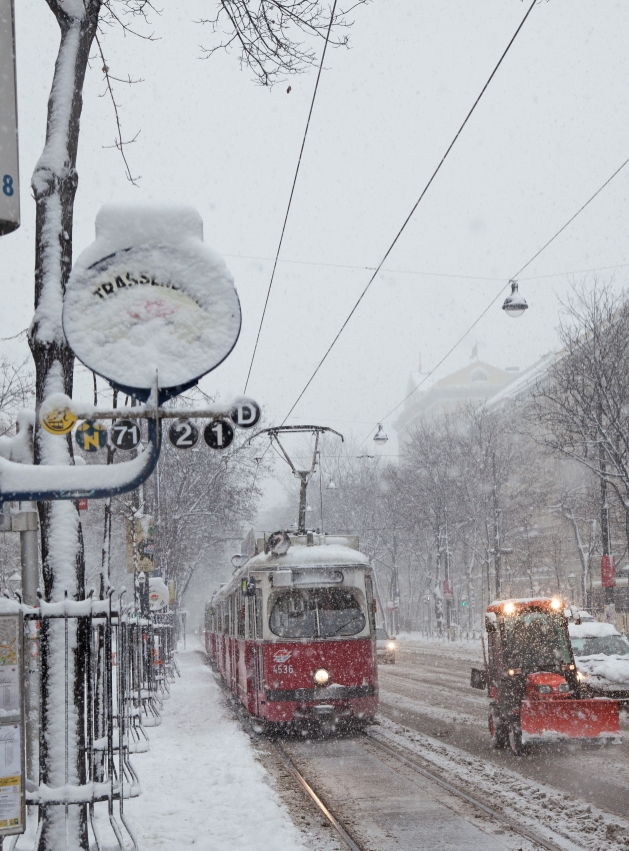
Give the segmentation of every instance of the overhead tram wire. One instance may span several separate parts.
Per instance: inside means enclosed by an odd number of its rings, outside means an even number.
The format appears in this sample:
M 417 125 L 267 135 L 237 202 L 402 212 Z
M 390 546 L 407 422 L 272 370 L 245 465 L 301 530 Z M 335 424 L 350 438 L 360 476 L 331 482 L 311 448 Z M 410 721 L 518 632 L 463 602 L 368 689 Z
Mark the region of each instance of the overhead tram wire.
M 293 181 L 279 241 L 273 265 L 272 271 L 254 347 L 243 393 L 246 393 L 250 378 L 266 313 L 270 295 L 279 258 L 297 181 L 310 123 L 316 98 L 334 17 L 338 0 L 334 0 L 332 8 L 315 85 L 306 124 Z
M 629 163 L 629 157 L 621 165 L 602 185 L 552 237 L 541 247 L 497 293 L 477 318 L 441 359 L 431 371 L 427 373 L 419 384 L 382 418 L 377 421 L 381 424 L 393 413 L 431 377 L 481 320 L 506 290 L 511 280 L 516 280 L 522 272 L 550 246 L 560 234 L 564 232 L 567 228 Z M 359 443 L 359 448 L 369 437 L 377 426 L 374 426 L 366 437 Z
M 465 118 L 413 207 L 395 236 L 358 299 L 338 332 L 304 387 L 282 422 L 284 424 L 303 396 L 315 377 L 357 309 L 375 279 L 419 206 L 476 108 L 507 54 L 536 4 L 537 0 L 533 0 L 526 13 Z

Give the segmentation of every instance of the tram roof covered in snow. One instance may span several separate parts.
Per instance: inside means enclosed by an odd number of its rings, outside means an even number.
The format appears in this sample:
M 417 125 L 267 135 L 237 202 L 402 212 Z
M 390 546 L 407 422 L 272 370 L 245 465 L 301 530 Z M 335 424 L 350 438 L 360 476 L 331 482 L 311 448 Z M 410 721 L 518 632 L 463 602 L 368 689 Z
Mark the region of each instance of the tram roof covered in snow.
M 329 545 L 292 546 L 286 554 L 278 556 L 272 553 L 262 553 L 249 560 L 246 565 L 248 569 L 266 568 L 279 569 L 304 567 L 318 565 L 369 565 L 368 557 L 354 549 L 340 544 L 327 544 Z
M 290 545 L 287 552 L 279 555 L 268 550 L 268 535 L 256 539 L 255 555 L 251 556 L 235 570 L 232 578 L 213 595 L 210 605 L 229 595 L 251 572 L 260 571 L 277 572 L 287 578 L 293 571 L 310 575 L 311 582 L 315 584 L 335 584 L 337 580 L 326 581 L 323 571 L 330 573 L 329 569 L 347 567 L 370 567 L 369 558 L 358 550 L 358 535 L 328 535 L 308 532 L 306 535 L 289 535 Z M 294 584 L 292 580 L 285 584 Z

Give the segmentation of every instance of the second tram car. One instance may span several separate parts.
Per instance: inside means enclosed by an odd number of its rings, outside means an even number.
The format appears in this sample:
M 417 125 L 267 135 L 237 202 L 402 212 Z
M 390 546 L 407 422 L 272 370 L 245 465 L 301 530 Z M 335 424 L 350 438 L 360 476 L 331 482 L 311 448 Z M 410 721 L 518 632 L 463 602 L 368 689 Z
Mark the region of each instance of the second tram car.
M 344 723 L 360 725 L 372 721 L 378 707 L 378 690 L 375 633 L 375 606 L 372 571 L 367 557 L 358 551 L 358 536 L 276 533 L 257 540 L 254 555 L 234 573 L 233 579 L 219 590 L 205 609 L 205 649 L 231 690 L 255 719 L 259 719 L 267 729 L 292 724 L 337 726 Z M 272 552 L 273 545 L 286 552 Z

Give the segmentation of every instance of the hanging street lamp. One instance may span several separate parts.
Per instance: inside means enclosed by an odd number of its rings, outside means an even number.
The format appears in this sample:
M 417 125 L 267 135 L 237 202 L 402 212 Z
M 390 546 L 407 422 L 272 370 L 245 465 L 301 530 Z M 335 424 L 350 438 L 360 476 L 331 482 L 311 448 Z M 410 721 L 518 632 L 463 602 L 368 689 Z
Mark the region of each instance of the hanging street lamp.
M 380 445 L 384 445 L 388 441 L 388 437 L 383 430 L 382 424 L 378 424 L 378 430 L 373 439 L 376 443 Z
M 523 315 L 528 308 L 528 305 L 525 299 L 519 294 L 517 281 L 511 279 L 511 292 L 504 301 L 502 308 L 510 317 L 517 318 Z

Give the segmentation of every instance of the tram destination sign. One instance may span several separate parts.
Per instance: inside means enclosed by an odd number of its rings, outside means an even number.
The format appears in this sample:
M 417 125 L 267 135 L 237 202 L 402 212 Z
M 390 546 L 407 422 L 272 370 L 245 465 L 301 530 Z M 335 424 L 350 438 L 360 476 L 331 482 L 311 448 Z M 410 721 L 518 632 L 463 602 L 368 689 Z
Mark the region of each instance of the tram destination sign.
M 157 383 L 161 391 L 174 395 L 195 384 L 199 378 L 219 365 L 231 352 L 239 336 L 241 324 L 241 310 L 233 280 L 223 260 L 202 241 L 202 221 L 195 209 L 178 206 L 106 205 L 96 218 L 96 241 L 78 257 L 68 283 L 64 301 L 63 326 L 70 347 L 83 363 L 119 389 L 145 401 Z M 237 415 L 247 418 L 244 410 Z
M 13 0 L 0 0 L 0 235 L 8 234 L 20 226 L 20 203 L 18 157 L 18 137 L 15 62 L 14 10 Z

